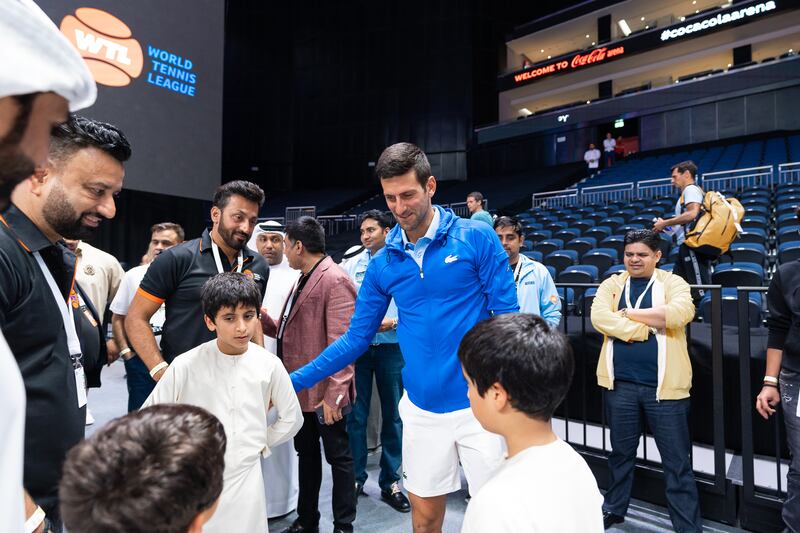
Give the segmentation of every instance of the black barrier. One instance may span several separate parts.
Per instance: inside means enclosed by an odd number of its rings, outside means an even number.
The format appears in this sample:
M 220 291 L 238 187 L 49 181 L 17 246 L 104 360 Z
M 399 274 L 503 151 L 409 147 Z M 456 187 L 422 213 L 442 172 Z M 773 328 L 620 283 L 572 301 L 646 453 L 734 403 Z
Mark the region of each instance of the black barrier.
M 782 448 L 784 441 L 781 437 L 781 431 L 783 427 L 781 403 L 776 408 L 776 412 L 767 423 L 771 425 L 774 433 L 774 457 L 756 456 L 753 443 L 753 434 L 755 423 L 763 427 L 764 422 L 753 419 L 759 416 L 755 410 L 755 398 L 759 391 L 753 391 L 751 385 L 751 361 L 749 315 L 749 293 L 754 292 L 766 293 L 766 287 L 737 287 L 737 293 L 739 356 L 739 382 L 741 403 L 740 407 L 742 436 L 742 481 L 739 516 L 742 528 L 758 531 L 775 531 L 783 529 L 783 523 L 780 518 L 780 509 L 786 494 L 781 473 Z M 775 490 L 756 485 L 755 476 L 755 459 L 775 461 Z
M 785 492 L 780 471 L 783 441 L 780 434 L 782 424 L 777 415 L 770 421 L 776 433 L 774 440 L 774 457 L 759 455 L 761 462 L 764 456 L 775 462 L 778 490 L 772 490 L 757 486 L 755 482 L 753 423 L 755 395 L 751 386 L 751 364 L 760 365 L 753 358 L 747 293 L 767 291 L 765 287 L 743 287 L 739 289 L 738 314 L 738 362 L 730 353 L 733 342 L 729 342 L 728 362 L 738 365 L 738 388 L 735 382 L 737 374 L 725 373 L 723 346 L 722 289 L 721 285 L 700 285 L 692 287 L 711 292 L 710 316 L 706 316 L 703 323 L 690 323 L 687 327 L 687 338 L 696 378 L 700 372 L 697 350 L 700 339 L 692 339 L 693 325 L 703 342 L 710 343 L 710 363 L 706 365 L 712 391 L 698 390 L 695 382 L 692 393 L 693 435 L 698 430 L 707 435 L 710 427 L 711 435 L 704 443 L 693 439 L 693 448 L 704 449 L 713 448 L 713 474 L 695 470 L 702 514 L 706 518 L 760 531 L 781 530 L 780 508 Z M 605 416 L 605 390 L 597 386 L 594 373 L 597 363 L 602 335 L 591 326 L 590 311 L 592 295 L 586 294 L 589 289 L 597 288 L 599 284 L 556 283 L 557 288 L 574 290 L 576 313 L 571 313 L 566 297 L 562 301 L 562 328 L 572 344 L 575 355 L 576 374 L 567 397 L 555 415 L 564 421 L 565 437 L 585 458 L 595 474 L 601 489 L 608 486 L 607 458 L 610 450 L 606 443 L 608 429 Z M 643 458 L 637 459 L 633 497 L 661 505 L 666 505 L 663 471 L 660 464 L 648 455 L 648 432 L 645 427 L 643 442 Z M 602 431 L 601 443 L 589 446 L 589 431 Z M 739 402 L 725 404 L 726 390 L 729 398 L 738 390 Z M 741 412 L 741 428 L 730 422 L 736 420 L 736 408 Z M 697 403 L 710 401 L 711 409 L 700 410 Z M 582 425 L 580 435 L 569 429 L 577 423 Z M 726 453 L 731 455 L 730 478 L 726 461 Z M 741 461 L 741 481 L 738 475 L 737 461 Z M 726 407 L 730 417 L 726 426 Z M 730 443 L 726 443 L 726 429 L 729 435 Z M 732 330 L 728 330 L 728 337 L 733 338 Z

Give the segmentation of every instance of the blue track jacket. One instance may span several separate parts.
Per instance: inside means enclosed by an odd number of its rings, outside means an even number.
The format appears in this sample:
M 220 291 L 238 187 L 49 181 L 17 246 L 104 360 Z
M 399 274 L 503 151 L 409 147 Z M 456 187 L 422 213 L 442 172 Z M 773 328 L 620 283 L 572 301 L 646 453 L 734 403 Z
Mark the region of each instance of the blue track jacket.
M 387 236 L 386 245 L 370 262 L 357 298 L 355 309 L 348 331 L 328 347 L 315 360 L 290 374 L 296 391 L 310 387 L 353 362 L 365 352 L 386 313 L 390 301 L 393 297 L 398 309 L 398 338 L 405 361 L 403 383 L 410 400 L 421 409 L 436 413 L 446 413 L 469 407 L 466 384 L 456 352 L 462 337 L 478 322 L 494 315 L 519 311 L 514 281 L 507 257 L 492 227 L 484 223 L 462 219 L 449 210 L 435 205 L 440 214 L 440 224 L 434 239 L 424 253 L 422 270 L 403 249 L 402 231 L 398 223 Z

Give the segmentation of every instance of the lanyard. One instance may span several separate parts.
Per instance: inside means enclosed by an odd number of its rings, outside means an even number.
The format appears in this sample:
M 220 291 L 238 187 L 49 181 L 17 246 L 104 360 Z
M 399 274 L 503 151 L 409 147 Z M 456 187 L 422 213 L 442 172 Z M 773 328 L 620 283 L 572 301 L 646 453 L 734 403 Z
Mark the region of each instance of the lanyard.
M 216 266 L 219 274 L 224 272 L 221 261 L 218 245 L 212 240 L 212 250 Z M 235 272 L 242 272 L 243 264 L 243 252 L 244 251 L 240 250 L 237 259 L 237 267 Z
M 55 281 L 39 252 L 34 252 L 34 256 L 46 280 L 62 316 L 62 320 L 66 331 L 69 351 L 71 358 L 75 358 L 80 363 L 81 346 L 73 318 L 73 309 L 69 301 L 65 302 Z
M 295 298 L 297 294 L 297 289 L 299 284 L 302 279 L 302 275 L 298 279 L 294 285 L 290 294 L 285 304 L 284 309 L 284 313 L 282 317 L 280 322 L 279 327 L 276 338 L 280 340 L 282 339 L 288 317 L 291 311 L 292 306 Z
M 514 274 L 514 278 L 515 286 L 518 288 L 520 274 L 521 272 L 521 265 L 522 261 L 518 257 L 518 261 L 515 267 Z
M 635 304 L 635 306 L 631 304 L 630 295 L 630 276 L 627 278 L 625 286 L 625 295 L 626 305 L 628 309 L 639 309 L 645 295 L 654 283 L 655 279 L 655 274 L 653 274 L 643 292 L 639 296 Z

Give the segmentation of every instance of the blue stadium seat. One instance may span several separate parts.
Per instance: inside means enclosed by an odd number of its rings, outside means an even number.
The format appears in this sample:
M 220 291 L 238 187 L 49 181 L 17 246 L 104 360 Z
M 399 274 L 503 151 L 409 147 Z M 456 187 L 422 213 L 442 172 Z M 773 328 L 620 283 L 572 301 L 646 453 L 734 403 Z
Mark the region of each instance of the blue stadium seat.
M 617 257 L 621 258 L 624 253 L 624 235 L 617 234 L 608 237 L 600 241 L 600 246 L 604 248 L 611 248 L 617 251 Z
M 800 259 L 800 236 L 798 240 L 788 241 L 779 244 L 777 251 L 777 259 L 779 264 L 782 264 Z
M 672 272 L 674 267 L 674 263 L 665 263 L 658 267 L 658 268 L 662 270 Z
M 756 263 L 740 262 L 718 265 L 711 277 L 712 284 L 718 284 L 726 287 L 749 286 L 759 286 L 763 285 L 764 279 L 764 270 L 762 266 Z
M 663 217 L 665 210 L 663 207 L 657 206 L 651 206 L 651 207 L 643 209 L 640 214 L 640 216 L 647 217 L 647 221 L 652 221 L 652 218 L 659 217 Z M 631 220 L 632 222 L 635 220 Z
M 593 303 L 594 297 L 596 296 L 597 290 L 596 288 L 590 288 L 585 291 L 583 296 L 581 297 L 581 301 L 579 305 L 581 314 L 589 315 L 591 311 L 591 307 Z
M 800 225 L 792 225 L 788 226 L 784 226 L 778 229 L 776 235 L 777 241 L 779 245 L 784 242 L 799 240 L 800 234 Z
M 738 291 L 732 287 L 722 289 L 722 299 L 721 303 L 722 311 L 722 321 L 723 325 L 734 326 L 739 326 L 738 319 Z M 762 294 L 757 292 L 749 292 L 748 297 L 749 327 L 757 327 L 761 325 L 763 320 Z M 699 313 L 705 321 L 711 321 L 711 301 L 712 295 L 711 291 L 707 291 L 699 305 Z
M 615 249 L 606 247 L 607 248 L 595 248 L 585 253 L 581 259 L 581 264 L 588 265 L 592 265 L 597 267 L 599 272 L 605 272 L 615 264 L 618 262 L 619 255 Z
M 553 237 L 555 239 L 560 239 L 566 242 L 581 236 L 580 230 L 569 227 L 561 230 L 555 233 Z
M 540 242 L 536 244 L 535 250 L 541 252 L 545 256 L 552 252 L 561 250 L 564 248 L 564 244 L 563 240 L 557 239 L 549 239 Z
M 769 217 L 770 213 L 769 207 L 763 205 L 753 204 L 748 205 L 744 205 L 745 216 L 753 216 L 757 215 L 767 217 Z
M 785 213 L 777 217 L 776 222 L 776 227 L 779 228 L 792 225 L 797 225 L 798 220 L 794 213 Z
M 551 278 L 554 279 L 556 278 L 556 271 L 554 267 L 550 265 L 545 265 Z
M 597 223 L 599 224 L 602 220 L 606 218 L 607 215 L 601 214 L 597 212 L 595 212 L 590 214 L 584 215 L 584 219 L 592 220 Z
M 526 251 L 521 254 L 533 260 L 541 263 L 541 262 L 543 258 L 543 254 L 539 251 Z
M 679 250 L 679 246 L 675 246 L 671 248 L 667 258 L 669 262 L 673 263 L 677 262 Z
M 639 214 L 629 219 L 628 225 L 632 226 L 633 225 L 640 224 L 644 227 L 652 227 L 653 219 L 662 215 L 644 214 Z
M 768 222 L 766 217 L 759 215 L 754 215 L 752 216 L 746 216 L 742 219 L 741 226 L 744 228 L 758 228 L 763 229 L 767 227 Z
M 734 242 L 731 246 L 729 252 L 733 262 L 749 262 L 758 264 L 765 268 L 767 259 L 767 250 L 762 244 L 752 243 L 746 243 Z
M 770 195 L 769 191 L 761 189 L 759 190 L 750 190 L 741 192 L 738 197 L 742 201 L 749 198 L 764 198 L 769 199 Z
M 597 283 L 599 269 L 593 265 L 574 265 L 566 268 L 558 274 L 558 283 Z
M 562 302 L 562 314 L 566 315 L 573 314 L 574 309 L 575 305 L 574 289 L 571 288 L 557 287 L 557 292 Z
M 616 264 L 608 268 L 603 275 L 602 281 L 618 273 L 622 272 L 626 270 L 624 264 Z
M 741 199 L 740 202 L 745 208 L 746 211 L 749 206 L 763 206 L 768 208 L 770 205 L 770 201 L 768 197 L 760 197 L 749 197 Z
M 776 208 L 776 218 L 784 214 L 790 213 L 794 214 L 799 206 L 800 208 L 800 202 L 796 201 L 784 203 L 782 204 L 778 204 Z
M 532 251 L 534 248 L 535 243 L 531 240 L 524 240 L 521 249 L 525 251 Z
M 573 212 L 569 214 L 561 217 L 561 220 L 570 224 L 570 226 L 575 222 L 576 222 L 582 218 L 581 215 L 580 215 Z
M 586 231 L 597 225 L 595 221 L 590 219 L 582 219 L 572 223 L 572 227 L 580 231 L 582 235 Z
M 592 228 L 583 233 L 583 237 L 590 237 L 600 241 L 604 239 L 612 234 L 612 228 L 608 226 L 604 225 L 600 225 Z
M 553 266 L 556 270 L 557 274 L 559 273 L 568 267 L 576 264 L 578 260 L 578 255 L 576 251 L 572 250 L 558 250 L 545 255 L 543 262 L 544 264 Z
M 555 222 L 551 222 L 545 225 L 545 229 L 549 230 L 555 233 L 569 226 L 566 222 L 557 221 Z
M 532 240 L 535 243 L 543 241 L 552 238 L 552 231 L 548 230 L 541 229 L 536 231 L 531 232 L 526 235 L 528 239 Z
M 623 236 L 629 231 L 641 229 L 644 229 L 644 224 L 640 223 L 628 223 L 628 224 L 621 226 L 616 229 L 616 233 L 623 235 Z
M 738 242 L 743 243 L 757 243 L 766 246 L 767 236 L 766 229 L 762 228 L 748 228 L 743 231 L 739 233 Z
M 574 250 L 578 252 L 579 257 L 583 256 L 587 251 L 597 246 L 597 242 L 595 238 L 589 237 L 579 237 L 581 238 L 576 238 L 569 241 L 565 244 L 564 249 L 570 249 Z
M 621 225 L 625 224 L 625 220 L 621 217 L 607 217 L 599 222 L 599 226 L 604 226 L 610 228 L 612 231 Z

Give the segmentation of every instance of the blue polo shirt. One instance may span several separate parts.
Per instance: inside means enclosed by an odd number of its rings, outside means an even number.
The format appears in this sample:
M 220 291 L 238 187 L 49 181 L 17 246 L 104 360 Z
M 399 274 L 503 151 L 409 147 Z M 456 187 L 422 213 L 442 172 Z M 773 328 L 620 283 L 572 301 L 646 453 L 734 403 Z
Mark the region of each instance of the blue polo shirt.
M 655 335 L 650 335 L 646 341 L 636 342 L 626 342 L 616 339 L 614 342 L 613 357 L 615 380 L 631 382 L 648 386 L 657 387 L 658 377 L 658 347 Z M 647 286 L 650 278 L 630 278 L 630 301 L 634 305 Z M 652 286 L 644 296 L 639 308 L 644 309 L 652 307 Z M 621 293 L 618 308 L 622 309 L 627 307 L 624 291 Z

